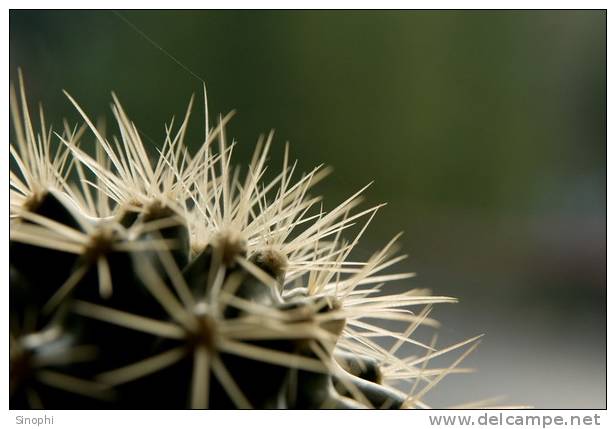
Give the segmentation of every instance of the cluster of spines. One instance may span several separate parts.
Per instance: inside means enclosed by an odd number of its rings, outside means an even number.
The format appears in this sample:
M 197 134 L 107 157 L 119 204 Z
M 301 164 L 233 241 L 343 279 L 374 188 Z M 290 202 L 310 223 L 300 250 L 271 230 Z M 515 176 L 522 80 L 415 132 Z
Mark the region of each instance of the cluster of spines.
M 35 132 L 21 80 L 19 98 L 12 88 L 11 99 L 16 145 L 10 145 L 16 168 L 11 174 L 11 407 L 210 408 L 393 408 L 428 407 L 423 398 L 446 374 L 468 371 L 456 366 L 478 344 L 477 337 L 439 350 L 410 337 L 420 325 L 437 325 L 429 316 L 432 304 L 456 301 L 417 290 L 392 294 L 383 289 L 387 282 L 406 279 L 411 274 L 385 273 L 404 256 L 395 256 L 396 237 L 365 262 L 350 261 L 350 254 L 380 206 L 354 212 L 364 188 L 327 213 L 309 191 L 329 172 L 319 167 L 293 181 L 296 164 L 290 165 L 287 146 L 281 173 L 265 184 L 266 159 L 274 135 L 260 140 L 243 181 L 230 162 L 234 144 L 226 143 L 225 126 L 232 115 L 221 118 L 212 130 L 206 118 L 204 143 L 196 153 L 190 154 L 184 143 L 193 100 L 177 132 L 170 124 L 155 163 L 115 95 L 112 109 L 121 137 L 108 139 L 67 93 L 85 124 L 56 133 L 46 127 L 42 109 L 40 115 L 41 132 Z M 435 357 L 469 346 L 449 367 L 428 369 L 426 364 Z M 79 146 L 89 128 L 96 140 L 94 156 Z M 400 356 L 408 344 L 425 351 L 425 356 Z M 363 224 L 350 241 L 343 240 L 343 233 L 362 220 Z M 388 323 L 405 325 L 401 332 L 387 327 Z M 394 342 L 386 347 L 382 339 Z

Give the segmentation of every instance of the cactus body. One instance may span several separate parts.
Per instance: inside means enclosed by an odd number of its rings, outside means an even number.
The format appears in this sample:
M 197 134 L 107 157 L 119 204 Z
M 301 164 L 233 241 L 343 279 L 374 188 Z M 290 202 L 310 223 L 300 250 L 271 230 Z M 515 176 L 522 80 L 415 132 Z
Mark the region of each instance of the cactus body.
M 318 168 L 294 181 L 287 149 L 281 173 L 268 183 L 262 180 L 272 135 L 260 141 L 243 182 L 230 166 L 231 149 L 223 134 L 228 115 L 213 129 L 208 129 L 201 149 L 190 155 L 183 143 L 188 116 L 175 134 L 169 126 L 158 160 L 152 162 L 138 132 L 114 96 L 113 110 L 122 138 L 115 144 L 105 138 L 69 95 L 97 143 L 96 154 L 90 155 L 78 146 L 85 129 L 55 134 L 57 142 L 34 134 L 21 81 L 21 104 L 13 90 L 12 101 L 17 142 L 11 151 L 18 165 L 11 177 L 11 408 L 398 408 L 423 405 L 421 395 L 403 392 L 390 381 L 405 378 L 417 387 L 416 379 L 428 385 L 456 368 L 445 368 L 423 375 L 433 347 L 408 338 L 419 325 L 436 323 L 427 317 L 432 304 L 455 301 L 447 297 L 434 297 L 415 290 L 390 295 L 380 289 L 384 282 L 408 279 L 409 274 L 390 274 L 384 271 L 402 258 L 394 256 L 394 239 L 367 261 L 351 261 L 348 257 L 379 206 L 356 212 L 361 191 L 327 213 L 317 208 L 320 198 L 311 197 L 308 192 L 326 173 Z M 427 354 L 414 360 L 395 353 L 409 343 Z M 365 224 L 348 243 L 342 236 L 358 221 Z M 393 331 L 373 320 L 406 324 L 403 332 Z M 395 341 L 388 347 L 378 341 L 378 337 Z M 409 311 L 416 306 L 427 306 L 421 313 Z

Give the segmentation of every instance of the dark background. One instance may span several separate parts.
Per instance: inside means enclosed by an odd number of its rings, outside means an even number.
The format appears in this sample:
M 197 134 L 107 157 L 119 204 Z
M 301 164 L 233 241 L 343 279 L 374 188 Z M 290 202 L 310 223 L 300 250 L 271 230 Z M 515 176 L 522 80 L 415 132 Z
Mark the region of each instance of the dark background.
M 602 11 L 144 11 L 126 11 L 121 14 L 207 83 L 211 114 L 238 109 L 229 133 L 239 141 L 235 161 L 245 163 L 259 134 L 276 128 L 272 162 L 279 166 L 284 141 L 291 141 L 292 154 L 306 171 L 322 161 L 335 167 L 334 175 L 319 188 L 330 207 L 373 179 L 375 183 L 366 194 L 370 203 L 389 202 L 375 219 L 358 253 L 365 258 L 399 231 L 404 229 L 403 250 L 411 256 L 400 268 L 419 273 L 408 284 L 461 298 L 460 304 L 437 307 L 434 316 L 444 322 L 438 342 L 444 345 L 482 332 L 487 334 L 480 348 L 465 364 L 480 370 L 474 375 L 453 375 L 426 397 L 434 406 L 446 406 L 506 393 L 505 403 L 533 405 L 540 408 L 606 407 L 606 13 Z M 142 132 L 158 143 L 164 138 L 164 123 L 183 114 L 192 92 L 201 97 L 202 83 L 110 11 L 10 11 L 10 74 L 15 81 L 17 67 L 23 68 L 32 105 L 43 101 L 48 117 L 58 126 L 62 117 L 79 120 L 60 90 L 67 89 L 93 117 L 110 117 L 110 90 L 114 90 Z M 199 144 L 203 124 L 196 119 L 188 140 Z M 201 118 L 204 110 L 199 102 L 192 118 Z

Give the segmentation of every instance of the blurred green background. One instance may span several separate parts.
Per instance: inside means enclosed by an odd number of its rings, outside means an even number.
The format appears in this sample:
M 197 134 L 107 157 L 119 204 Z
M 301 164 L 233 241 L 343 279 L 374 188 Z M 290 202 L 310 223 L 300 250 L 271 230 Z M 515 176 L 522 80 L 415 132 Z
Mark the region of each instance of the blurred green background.
M 367 193 L 369 203 L 389 202 L 377 216 L 359 252 L 365 257 L 399 231 L 404 229 L 403 250 L 411 256 L 401 268 L 419 273 L 410 284 L 461 298 L 461 304 L 437 308 L 435 316 L 444 322 L 438 342 L 444 345 L 484 331 L 487 335 L 479 349 L 466 363 L 480 371 L 474 375 L 452 375 L 427 398 L 438 407 L 506 393 L 505 403 L 530 404 L 540 408 L 606 407 L 606 12 L 596 11 L 122 11 L 123 16 L 207 83 L 211 114 L 237 109 L 229 134 L 238 140 L 236 162 L 246 161 L 259 134 L 276 128 L 272 162 L 279 163 L 285 140 L 305 171 L 324 161 L 335 168 L 334 175 L 320 187 L 329 207 L 373 179 L 375 183 Z M 115 91 L 142 132 L 158 143 L 164 138 L 164 123 L 183 114 L 191 93 L 201 96 L 201 82 L 110 11 L 10 11 L 10 74 L 15 81 L 17 66 L 24 70 L 31 104 L 41 101 L 55 125 L 64 117 L 79 120 L 60 90 L 66 88 L 91 115 L 110 117 L 110 90 Z M 200 119 L 194 121 L 188 139 L 198 145 L 203 131 Z M 202 102 L 197 104 L 193 118 L 203 117 Z

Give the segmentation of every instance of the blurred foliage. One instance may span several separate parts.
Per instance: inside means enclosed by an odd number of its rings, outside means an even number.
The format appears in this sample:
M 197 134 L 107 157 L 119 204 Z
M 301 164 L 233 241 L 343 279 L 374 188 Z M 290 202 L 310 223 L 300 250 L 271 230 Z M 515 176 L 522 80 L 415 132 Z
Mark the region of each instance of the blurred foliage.
M 143 133 L 159 143 L 164 135 L 164 123 L 183 114 L 191 94 L 202 97 L 201 82 L 162 51 L 166 51 L 207 82 L 211 114 L 239 111 L 228 133 L 239 141 L 236 161 L 246 160 L 259 134 L 275 128 L 277 137 L 271 160 L 280 162 L 284 142 L 288 140 L 304 171 L 323 161 L 335 167 L 334 175 L 320 189 L 332 203 L 374 179 L 368 201 L 390 203 L 375 220 L 365 252 L 371 252 L 400 229 L 408 231 L 404 248 L 414 256 L 408 266 L 422 274 L 420 283 L 444 293 L 496 303 L 508 292 L 512 308 L 529 310 L 529 298 L 540 303 L 539 309 L 568 309 L 581 303 L 586 311 L 604 318 L 606 199 L 606 13 L 596 11 L 121 11 L 122 15 L 163 49 L 158 49 L 112 11 L 10 11 L 10 62 L 12 79 L 18 66 L 24 68 L 31 102 L 41 101 L 56 125 L 65 116 L 79 120 L 60 90 L 65 87 L 91 115 L 111 117 L 108 107 L 110 89 L 116 92 Z M 188 137 L 196 145 L 202 143 L 202 122 L 196 119 Z M 202 102 L 196 102 L 195 119 L 203 116 Z

